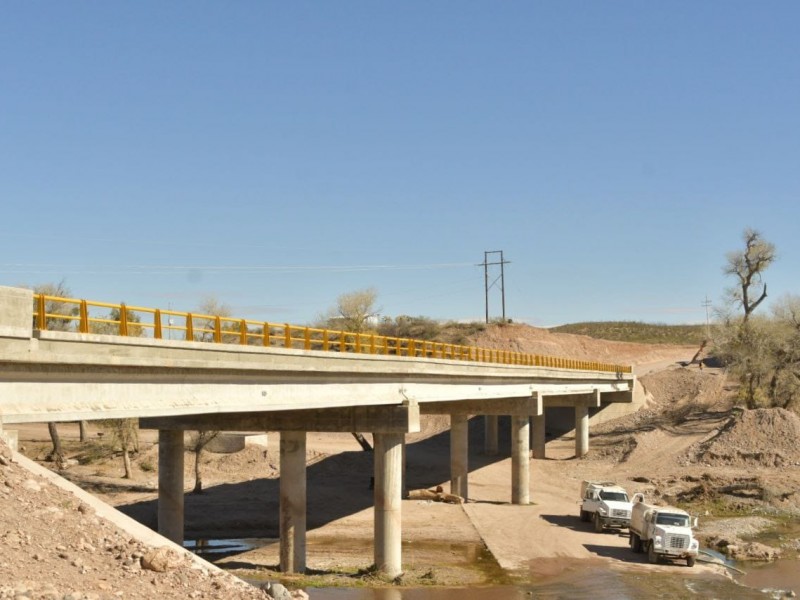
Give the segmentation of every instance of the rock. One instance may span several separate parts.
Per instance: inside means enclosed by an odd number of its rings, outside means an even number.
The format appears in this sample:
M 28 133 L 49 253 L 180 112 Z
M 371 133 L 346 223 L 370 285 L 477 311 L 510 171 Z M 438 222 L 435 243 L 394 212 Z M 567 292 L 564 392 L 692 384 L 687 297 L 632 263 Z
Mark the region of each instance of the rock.
M 775 560 L 781 556 L 781 550 L 767 546 L 757 542 L 746 542 L 738 544 L 731 544 L 727 546 L 726 551 L 730 557 L 740 560 L 746 560 L 769 561 Z
M 26 479 L 21 486 L 26 489 L 35 492 L 39 492 L 42 490 L 42 486 L 34 479 Z
M 274 600 L 292 600 L 292 594 L 288 591 L 286 587 L 279 583 L 269 582 L 262 586 L 262 589 L 268 593 Z
M 165 572 L 177 568 L 181 563 L 182 559 L 178 554 L 166 547 L 161 547 L 145 553 L 141 560 L 142 568 L 157 572 Z

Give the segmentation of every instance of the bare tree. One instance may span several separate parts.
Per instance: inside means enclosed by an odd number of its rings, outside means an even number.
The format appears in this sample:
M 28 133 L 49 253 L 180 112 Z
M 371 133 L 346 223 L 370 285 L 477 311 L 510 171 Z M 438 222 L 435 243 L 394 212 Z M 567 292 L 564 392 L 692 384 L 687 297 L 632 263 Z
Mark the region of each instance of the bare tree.
M 110 433 L 112 449 L 121 451 L 123 460 L 124 470 L 124 479 L 132 479 L 132 468 L 130 458 L 130 454 L 138 448 L 138 419 L 110 419 L 108 420 L 102 420 L 98 422 L 101 427 Z
M 209 443 L 219 435 L 220 431 L 214 431 L 198 430 L 191 435 L 189 447 L 194 454 L 195 462 L 195 484 L 192 493 L 198 494 L 203 492 L 203 488 L 201 462 L 203 451 Z
M 45 300 L 45 310 L 47 314 L 45 326 L 48 330 L 66 331 L 74 328 L 72 317 L 78 314 L 79 310 L 77 306 L 63 303 L 53 300 Z M 46 460 L 55 462 L 61 469 L 65 458 L 56 422 L 48 422 L 48 429 L 52 445 L 52 450 L 47 456 Z M 33 287 L 34 293 L 52 297 L 65 298 L 71 297 L 71 292 L 64 280 L 58 283 L 45 283 Z M 64 319 L 51 315 L 64 315 Z
M 335 308 L 329 310 L 326 317 L 322 319 L 323 325 L 331 328 L 354 333 L 363 333 L 370 330 L 370 321 L 375 320 L 380 309 L 376 308 L 377 292 L 374 287 L 364 289 L 342 294 L 338 297 Z M 362 433 L 355 432 L 351 433 L 364 451 L 372 451 L 372 447 Z
M 764 386 L 776 373 L 776 341 L 775 324 L 768 319 L 753 319 L 754 310 L 767 298 L 767 286 L 763 279 L 763 274 L 776 258 L 775 245 L 763 239 L 759 232 L 748 228 L 743 233 L 744 249 L 727 253 L 724 273 L 736 278 L 736 285 L 726 291 L 731 305 L 742 310 L 741 316 L 728 312 L 721 331 L 719 351 L 739 376 L 740 384 L 740 396 L 749 409 L 766 403 L 773 404 L 775 400 Z
M 206 320 L 202 325 L 202 329 L 206 330 L 200 335 L 201 341 L 211 341 L 213 334 L 209 332 L 216 327 L 216 317 L 230 317 L 232 312 L 229 306 L 222 302 L 215 295 L 207 295 L 198 307 L 198 312 L 215 318 Z M 221 433 L 217 430 L 198 430 L 191 435 L 190 448 L 194 454 L 195 462 L 195 482 L 193 493 L 201 494 L 203 489 L 202 474 L 202 454 L 206 446 Z
M 377 292 L 373 287 L 342 294 L 337 298 L 336 306 L 329 310 L 321 319 L 324 325 L 332 329 L 338 329 L 349 332 L 358 333 L 363 333 L 370 330 L 370 321 L 375 319 L 380 309 L 376 308 Z
M 728 290 L 731 300 L 743 310 L 743 323 L 747 323 L 751 315 L 767 296 L 767 286 L 763 279 L 763 274 L 776 258 L 775 248 L 773 244 L 763 239 L 759 232 L 748 228 L 743 233 L 744 249 L 727 253 L 727 263 L 724 269 L 724 274 L 736 277 L 739 285 Z

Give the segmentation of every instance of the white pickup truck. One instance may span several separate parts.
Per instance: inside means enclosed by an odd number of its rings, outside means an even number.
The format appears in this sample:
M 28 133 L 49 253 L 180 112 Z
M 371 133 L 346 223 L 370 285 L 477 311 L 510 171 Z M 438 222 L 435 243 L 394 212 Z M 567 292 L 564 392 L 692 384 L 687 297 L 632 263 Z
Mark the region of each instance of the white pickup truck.
M 611 482 L 582 481 L 581 494 L 580 519 L 585 522 L 592 521 L 596 532 L 601 532 L 606 528 L 627 528 L 630 522 L 632 505 L 624 488 Z
M 679 508 L 649 505 L 643 502 L 634 502 L 629 529 L 630 546 L 633 552 L 647 552 L 649 562 L 655 563 L 662 558 L 676 558 L 685 559 L 689 567 L 693 567 L 699 550 L 699 542 L 693 537 L 692 530 L 698 520 Z

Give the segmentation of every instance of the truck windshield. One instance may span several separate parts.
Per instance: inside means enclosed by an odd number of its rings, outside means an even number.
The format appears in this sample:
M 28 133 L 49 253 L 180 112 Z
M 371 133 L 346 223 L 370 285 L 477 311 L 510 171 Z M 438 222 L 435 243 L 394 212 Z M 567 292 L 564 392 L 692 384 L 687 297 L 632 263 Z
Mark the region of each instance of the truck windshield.
M 624 502 L 628 502 L 628 498 L 626 493 L 622 492 L 606 491 L 600 491 L 600 497 L 602 500 L 617 501 Z
M 656 524 L 662 525 L 684 527 L 688 527 L 689 523 L 689 517 L 684 515 L 664 513 L 665 514 L 658 514 L 656 521 Z

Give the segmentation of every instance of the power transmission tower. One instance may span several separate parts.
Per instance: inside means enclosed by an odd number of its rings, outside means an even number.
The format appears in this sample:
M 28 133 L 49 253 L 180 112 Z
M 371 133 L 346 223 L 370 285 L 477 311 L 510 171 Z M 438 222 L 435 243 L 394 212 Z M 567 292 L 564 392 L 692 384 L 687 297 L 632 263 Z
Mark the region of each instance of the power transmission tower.
M 484 262 L 479 265 L 484 267 L 485 293 L 485 320 L 488 325 L 490 320 L 489 315 L 489 291 L 499 280 L 500 284 L 502 307 L 502 322 L 506 322 L 505 300 L 504 281 L 504 265 L 510 263 L 510 261 L 505 261 L 503 255 L 503 250 L 498 251 L 484 251 Z M 490 285 L 489 281 L 489 266 L 500 266 L 500 274 Z M 495 262 L 489 262 L 490 255 L 499 255 L 499 261 Z
M 705 299 L 701 306 L 705 307 L 706 315 L 706 339 L 710 339 L 710 332 L 709 311 L 709 307 L 713 304 L 708 298 L 706 294 Z

